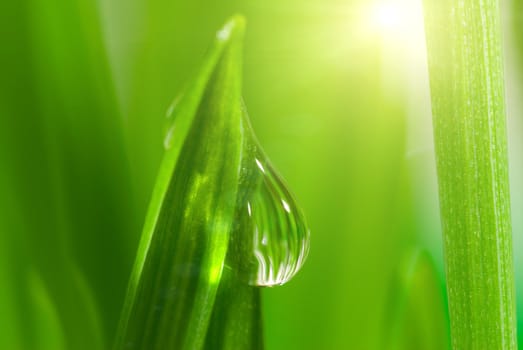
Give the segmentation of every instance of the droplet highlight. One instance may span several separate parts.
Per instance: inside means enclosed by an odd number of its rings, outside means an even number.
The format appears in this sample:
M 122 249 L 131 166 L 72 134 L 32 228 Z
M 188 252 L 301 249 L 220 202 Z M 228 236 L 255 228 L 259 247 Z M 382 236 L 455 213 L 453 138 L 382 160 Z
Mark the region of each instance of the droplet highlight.
M 243 201 L 239 210 L 243 211 L 238 216 L 237 236 L 243 241 L 243 250 L 251 252 L 240 265 L 241 272 L 247 278 L 250 285 L 264 287 L 270 287 L 284 284 L 293 278 L 302 267 L 309 253 L 310 239 L 310 232 L 303 213 L 287 186 L 270 163 L 258 144 L 246 119 L 245 127 L 251 136 L 249 140 L 250 144 L 246 149 L 247 153 L 244 157 L 242 173 L 243 182 L 250 185 L 244 192 Z

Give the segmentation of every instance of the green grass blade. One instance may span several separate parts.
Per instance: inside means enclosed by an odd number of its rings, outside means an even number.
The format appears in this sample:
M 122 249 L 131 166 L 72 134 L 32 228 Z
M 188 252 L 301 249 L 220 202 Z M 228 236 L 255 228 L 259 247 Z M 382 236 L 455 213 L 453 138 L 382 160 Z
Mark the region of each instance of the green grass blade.
M 20 230 L 13 231 L 14 223 L 17 211 L 15 201 L 16 196 L 12 192 L 9 179 L 4 171 L 0 175 L 0 191 L 2 194 L 0 201 L 0 283 L 1 287 L 0 292 L 0 348 L 18 350 L 33 344 L 27 338 L 27 324 L 24 323 L 24 318 L 21 312 L 24 306 L 28 304 L 28 300 L 23 300 L 23 296 L 18 293 L 21 285 L 19 276 L 26 266 L 26 261 L 19 251 L 18 237 L 20 233 Z M 2 152 L 5 148 L 0 140 L 0 161 L 4 164 L 8 164 L 7 159 Z M 0 136 L 3 124 L 0 118 Z
M 86 288 L 82 274 L 77 268 L 70 247 L 74 230 L 70 230 L 64 212 L 62 178 L 56 174 L 63 170 L 57 163 L 51 148 L 57 144 L 56 133 L 49 134 L 49 130 L 55 130 L 65 116 L 59 112 L 46 114 L 42 95 L 53 96 L 59 107 L 64 100 L 74 104 L 72 94 L 58 96 L 57 90 L 69 91 L 75 88 L 81 89 L 87 84 L 86 80 L 73 86 L 59 84 L 56 74 L 46 81 L 43 90 L 37 68 L 45 66 L 46 74 L 56 73 L 52 47 L 67 46 L 69 59 L 67 67 L 61 64 L 57 71 L 67 76 L 67 72 L 89 71 L 85 66 L 71 58 L 76 50 L 52 36 L 47 36 L 49 28 L 59 24 L 44 13 L 38 11 L 38 0 L 28 2 L 2 3 L 0 10 L 2 28 L 0 34 L 2 41 L 8 49 L 0 57 L 0 67 L 2 78 L 0 82 L 0 145 L 4 176 L 0 187 L 7 186 L 13 194 L 1 199 L 10 208 L 9 212 L 2 212 L 2 234 L 8 246 L 13 289 L 16 295 L 12 324 L 16 324 L 18 319 L 22 328 L 21 336 L 24 348 L 38 349 L 38 334 L 53 321 L 40 310 L 35 310 L 34 298 L 28 290 L 26 278 L 28 270 L 34 271 L 45 285 L 49 298 L 49 304 L 54 306 L 58 315 L 63 337 L 67 348 L 82 349 L 103 349 L 101 322 L 90 288 Z M 61 5 L 55 2 L 47 2 L 45 8 L 55 16 L 59 16 Z M 76 102 L 85 102 L 90 94 L 83 90 Z M 75 16 L 65 10 L 64 16 L 73 21 Z M 69 116 L 78 117 L 80 113 L 75 109 Z M 61 31 L 71 34 L 76 31 L 68 28 Z M 77 36 L 72 42 L 81 47 Z M 66 146 L 63 150 L 71 151 L 71 147 Z M 39 322 L 49 322 L 43 326 Z M 43 46 L 49 49 L 40 51 Z M 6 221 L 4 215 L 10 217 Z
M 248 285 L 237 277 L 234 272 L 229 269 L 225 269 L 222 276 L 216 300 L 216 306 L 213 313 L 206 340 L 205 349 L 210 350 L 236 350 L 240 349 L 251 350 L 262 350 L 264 347 L 263 334 L 263 327 L 261 315 L 260 295 L 261 291 L 260 288 L 254 287 Z M 225 266 L 229 266 L 228 261 Z
M 444 296 L 445 292 L 438 278 L 435 266 L 431 258 L 425 251 L 409 250 L 398 270 L 397 274 L 391 285 L 391 298 L 388 304 L 384 328 L 383 346 L 380 348 L 389 350 L 412 349 L 437 350 L 449 349 L 450 345 L 449 336 L 447 306 Z
M 86 0 L 63 1 L 57 0 L 50 1 L 32 0 L 28 12 L 32 43 L 32 53 L 37 112 L 42 121 L 52 188 L 52 196 L 56 199 L 62 228 L 61 243 L 67 250 L 63 266 L 73 265 L 72 272 L 81 294 L 91 294 L 105 341 L 113 338 L 117 326 L 140 231 L 139 223 L 134 212 L 129 170 L 124 151 L 120 116 L 107 63 L 102 30 L 99 22 L 98 3 Z
M 160 170 L 146 221 L 135 267 L 131 280 L 115 348 L 148 349 L 199 349 L 204 347 L 216 300 L 227 300 L 222 296 L 217 297 L 225 264 L 230 235 L 233 228 L 233 220 L 239 181 L 242 146 L 241 73 L 241 56 L 244 21 L 242 17 L 234 17 L 217 35 L 216 42 L 195 82 L 190 86 L 174 109 L 171 141 L 167 140 L 168 148 Z M 254 306 L 258 303 L 259 295 L 249 289 L 245 294 L 246 298 L 251 298 Z M 255 306 L 252 311 L 259 311 Z
M 31 316 L 34 319 L 33 324 L 37 326 L 35 330 L 34 344 L 32 345 L 32 349 L 37 350 L 46 350 L 50 349 L 57 350 L 63 350 L 67 349 L 66 343 L 66 339 L 55 304 L 52 299 L 42 279 L 33 271 L 28 273 L 27 280 L 27 288 L 30 292 L 32 301 L 32 309 Z
M 445 248 L 452 344 L 454 349 L 516 349 L 514 285 L 506 136 L 499 0 L 425 0 L 425 10 L 433 115 L 441 210 Z
M 510 22 L 510 27 L 513 32 L 509 37 L 513 39 L 511 43 L 517 51 L 519 63 L 523 61 L 523 15 L 522 17 L 523 9 L 523 0 L 512 0 L 511 2 L 510 13 L 512 15 L 507 18 Z

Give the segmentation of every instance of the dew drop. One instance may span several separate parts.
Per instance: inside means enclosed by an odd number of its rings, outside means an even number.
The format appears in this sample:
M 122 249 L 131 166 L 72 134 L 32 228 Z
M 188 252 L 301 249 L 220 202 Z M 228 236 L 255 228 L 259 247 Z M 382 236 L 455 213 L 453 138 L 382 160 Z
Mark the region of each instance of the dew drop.
M 238 216 L 237 234 L 242 240 L 243 250 L 251 252 L 240 265 L 240 269 L 247 278 L 250 285 L 263 287 L 267 287 L 285 284 L 301 269 L 308 255 L 310 240 L 310 232 L 303 213 L 287 186 L 272 166 L 258 144 L 246 118 L 245 123 L 246 133 L 252 135 L 248 140 L 249 144 L 245 149 L 242 173 L 243 183 L 253 184 L 243 190 L 243 200 L 239 202 L 241 206 Z

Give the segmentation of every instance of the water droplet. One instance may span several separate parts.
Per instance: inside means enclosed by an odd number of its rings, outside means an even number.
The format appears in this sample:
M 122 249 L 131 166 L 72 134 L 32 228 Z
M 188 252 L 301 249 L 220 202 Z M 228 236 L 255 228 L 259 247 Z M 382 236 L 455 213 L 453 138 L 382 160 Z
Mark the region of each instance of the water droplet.
M 246 119 L 245 122 L 245 134 L 250 135 L 246 137 L 249 144 L 245 149 L 242 171 L 242 180 L 251 186 L 243 190 L 243 195 L 241 211 L 238 215 L 237 235 L 242 241 L 243 250 L 252 252 L 240 264 L 240 269 L 243 275 L 247 277 L 249 284 L 256 286 L 270 286 L 281 285 L 287 282 L 300 270 L 306 259 L 309 251 L 310 234 L 303 213 L 287 186 L 272 166 L 258 144 Z

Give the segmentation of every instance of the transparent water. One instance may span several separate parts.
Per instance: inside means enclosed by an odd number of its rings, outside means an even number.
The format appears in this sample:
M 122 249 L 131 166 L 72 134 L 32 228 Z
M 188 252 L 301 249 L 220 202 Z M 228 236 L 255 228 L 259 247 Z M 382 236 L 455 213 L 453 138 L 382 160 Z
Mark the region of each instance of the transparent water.
M 239 262 L 234 268 L 238 270 L 242 278 L 250 285 L 264 287 L 269 287 L 284 284 L 294 277 L 303 265 L 308 255 L 310 243 L 310 232 L 303 213 L 296 200 L 282 178 L 273 167 L 256 139 L 246 111 L 243 106 L 243 153 L 237 204 L 235 219 L 235 227 L 230 244 L 233 254 L 241 255 Z M 175 119 L 170 116 L 176 112 L 177 99 L 169 109 L 167 115 L 169 122 L 165 132 L 164 146 L 168 149 L 171 145 L 175 126 Z
M 291 280 L 302 267 L 308 255 L 310 242 L 310 232 L 303 213 L 296 200 L 283 180 L 271 164 L 268 158 L 263 151 L 253 132 L 245 107 L 243 105 L 243 156 L 236 219 L 236 228 L 232 238 L 232 246 L 239 239 L 244 252 L 241 263 L 237 267 L 242 275 L 250 285 L 264 287 L 281 285 Z

